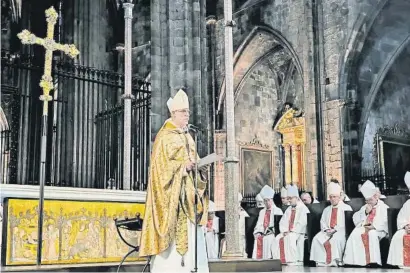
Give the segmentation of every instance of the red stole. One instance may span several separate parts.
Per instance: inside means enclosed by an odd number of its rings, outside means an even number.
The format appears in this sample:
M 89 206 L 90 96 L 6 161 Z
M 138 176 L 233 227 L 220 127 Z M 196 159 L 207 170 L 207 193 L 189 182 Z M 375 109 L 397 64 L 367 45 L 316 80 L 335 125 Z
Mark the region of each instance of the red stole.
M 284 246 L 284 237 L 282 237 L 279 242 L 280 250 L 280 258 L 282 263 L 286 263 L 285 251 Z M 296 212 L 296 208 L 292 208 L 291 210 L 291 214 L 289 222 L 289 233 L 294 227 L 294 223 Z
M 263 257 L 263 238 L 264 236 L 262 235 L 257 238 L 257 251 L 256 258 L 258 259 L 262 259 Z M 271 210 L 266 210 L 265 212 L 263 226 L 264 232 L 269 226 L 270 222 Z
M 332 260 L 331 245 L 329 241 L 331 240 L 329 239 L 324 243 L 324 247 L 326 252 L 326 263 L 329 264 L 330 264 Z M 330 228 L 333 229 L 337 224 L 338 208 L 336 207 L 337 208 L 332 208 L 332 210 L 330 222 Z
M 403 264 L 405 267 L 409 267 L 410 265 L 410 236 L 409 234 L 405 234 L 403 237 Z
M 369 236 L 368 234 L 369 230 L 367 229 L 365 229 L 365 234 L 364 232 L 361 236 L 362 240 L 365 250 L 366 264 L 370 264 L 370 260 L 369 241 Z M 368 224 L 372 224 L 373 221 L 376 214 L 376 210 L 377 209 L 373 208 L 370 213 L 367 217 L 366 223 Z

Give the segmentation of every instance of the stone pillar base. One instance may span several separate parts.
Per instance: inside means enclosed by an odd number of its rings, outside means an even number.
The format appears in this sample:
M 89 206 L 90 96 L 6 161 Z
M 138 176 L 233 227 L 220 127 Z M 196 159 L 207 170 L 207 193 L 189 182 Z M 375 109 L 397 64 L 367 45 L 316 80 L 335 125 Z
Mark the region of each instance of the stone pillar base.
M 224 260 L 231 260 L 244 259 L 243 254 L 244 253 L 238 252 L 231 252 L 225 251 L 225 253 L 223 253 L 221 259 Z

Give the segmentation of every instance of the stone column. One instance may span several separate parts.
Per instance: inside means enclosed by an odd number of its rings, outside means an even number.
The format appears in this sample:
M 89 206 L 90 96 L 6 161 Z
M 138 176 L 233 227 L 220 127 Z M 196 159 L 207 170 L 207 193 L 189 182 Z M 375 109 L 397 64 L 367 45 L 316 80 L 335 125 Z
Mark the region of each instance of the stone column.
M 343 145 L 341 136 L 343 135 L 341 124 L 341 118 L 342 120 L 341 111 L 344 105 L 344 101 L 340 100 L 333 100 L 325 102 L 324 121 L 324 138 L 326 171 L 325 182 L 328 183 L 332 179 L 337 179 L 341 183 L 346 183 L 343 180 L 343 158 L 342 147 Z
M 123 155 L 123 190 L 131 190 L 131 113 L 131 104 L 133 97 L 131 92 L 132 88 L 132 19 L 133 17 L 132 12 L 133 6 L 132 1 L 128 0 L 123 3 L 124 11 L 125 28 L 124 45 L 124 88 L 124 93 L 122 97 L 124 101 L 124 132 Z
M 292 181 L 292 176 L 291 169 L 292 171 L 291 160 L 291 147 L 289 144 L 285 144 L 287 145 L 284 145 L 285 155 L 285 185 L 289 185 Z
M 225 77 L 226 99 L 225 110 L 226 108 L 226 148 L 225 171 L 225 211 L 226 243 L 226 251 L 225 256 L 242 256 L 240 251 L 238 222 L 239 208 L 238 194 L 239 192 L 238 169 L 238 159 L 236 155 L 235 125 L 234 118 L 234 110 L 235 104 L 234 100 L 233 77 L 233 38 L 232 29 L 233 25 L 232 16 L 232 0 L 224 0 L 224 5 L 225 35 L 224 39 L 225 43 Z
M 192 0 L 188 1 L 180 0 L 151 0 L 151 72 L 152 94 L 151 104 L 152 118 L 152 136 L 154 137 L 169 115 L 166 103 L 170 96 L 173 96 L 179 88 L 185 87 L 188 94 L 191 111 L 190 123 L 192 123 L 203 129 L 207 128 L 207 119 L 209 103 L 207 94 L 207 79 L 206 75 L 207 65 L 206 34 L 205 1 L 201 0 Z M 199 151 L 203 150 L 206 139 L 206 134 L 199 134 Z
M 299 145 L 294 144 L 293 146 L 292 144 L 292 181 L 294 185 L 296 185 L 300 190 L 302 187 L 301 182 L 299 179 L 299 156 L 300 150 L 298 146 Z

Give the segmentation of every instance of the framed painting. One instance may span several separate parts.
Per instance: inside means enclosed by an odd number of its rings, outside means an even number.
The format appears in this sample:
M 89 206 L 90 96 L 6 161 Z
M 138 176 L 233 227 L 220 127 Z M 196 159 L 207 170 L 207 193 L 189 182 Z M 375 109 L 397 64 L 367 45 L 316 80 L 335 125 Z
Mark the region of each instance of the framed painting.
M 375 164 L 376 169 L 379 169 L 382 174 L 391 177 L 404 177 L 406 171 L 410 170 L 410 134 L 404 130 L 397 127 L 390 128 L 386 128 L 380 129 L 377 133 L 375 137 Z
M 273 187 L 273 153 L 271 150 L 265 149 L 259 147 L 245 146 L 241 146 L 240 151 L 241 182 L 242 193 L 246 196 L 247 195 L 255 195 L 260 192 L 263 186 L 268 185 Z

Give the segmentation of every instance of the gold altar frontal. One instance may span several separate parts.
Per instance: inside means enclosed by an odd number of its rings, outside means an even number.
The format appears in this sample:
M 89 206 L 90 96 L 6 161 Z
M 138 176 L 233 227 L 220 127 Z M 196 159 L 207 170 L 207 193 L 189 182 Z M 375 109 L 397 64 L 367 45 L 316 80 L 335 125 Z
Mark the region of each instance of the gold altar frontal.
M 130 249 L 119 237 L 115 225 L 114 218 L 133 218 L 138 213 L 143 217 L 145 205 L 140 203 L 131 203 L 91 201 L 45 200 L 44 211 L 42 258 L 42 264 L 79 264 L 90 263 L 119 262 Z M 4 223 L 3 228 L 8 232 L 3 232 L 2 264 L 7 266 L 16 265 L 36 265 L 38 206 L 38 200 L 10 198 L 4 202 Z M 139 232 L 122 230 L 122 234 L 127 241 L 134 243 L 139 242 Z M 126 260 L 131 261 L 142 260 L 132 255 Z

